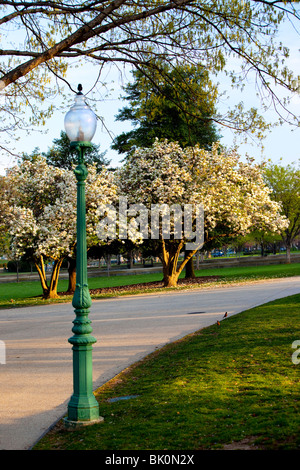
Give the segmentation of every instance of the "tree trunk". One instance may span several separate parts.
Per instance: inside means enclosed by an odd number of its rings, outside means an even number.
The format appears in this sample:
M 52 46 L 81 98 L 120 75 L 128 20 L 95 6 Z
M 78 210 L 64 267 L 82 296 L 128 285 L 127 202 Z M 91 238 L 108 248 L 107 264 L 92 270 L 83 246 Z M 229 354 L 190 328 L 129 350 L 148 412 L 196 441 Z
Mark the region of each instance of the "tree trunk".
M 179 255 L 183 245 L 182 243 L 173 243 L 167 240 L 162 239 L 162 253 L 163 275 L 163 279 L 164 287 L 176 287 L 178 279 L 180 273 L 177 270 L 177 264 Z
M 283 236 L 282 234 L 282 239 L 286 247 L 286 263 L 289 264 L 291 263 L 291 249 L 293 241 L 293 238 L 291 233 L 289 230 L 285 230 L 285 232 Z
M 286 263 L 289 264 L 291 263 L 291 245 L 288 243 L 286 243 Z
M 105 254 L 105 259 L 107 266 L 107 274 L 108 278 L 110 276 L 111 260 L 111 254 L 107 254 L 106 256 Z
M 200 268 L 199 262 L 200 264 L 200 254 L 199 249 L 196 254 L 196 269 L 199 270 Z M 203 253 L 201 253 L 201 258 L 203 257 Z M 201 259 L 202 262 L 204 260 L 202 259 Z
M 127 263 L 127 267 L 128 269 L 132 269 L 134 266 L 134 255 L 132 250 L 131 249 L 128 253 Z
M 57 291 L 57 287 L 60 268 L 63 261 L 63 259 L 55 260 L 50 280 L 48 286 L 46 275 L 44 263 L 43 256 L 41 256 L 35 261 L 35 265 L 39 274 L 42 288 L 43 292 L 43 298 L 46 299 L 57 298 L 58 296 Z
M 44 298 L 46 294 L 47 296 L 48 288 L 46 276 L 44 263 L 43 256 L 38 257 L 40 258 L 34 260 L 35 265 L 39 275 L 42 288 L 43 292 L 43 296 Z
M 185 278 L 187 279 L 191 279 L 195 278 L 194 264 L 193 255 L 187 262 L 185 268 Z M 190 252 L 189 250 L 185 250 L 185 259 L 186 259 Z
M 67 292 L 71 294 L 75 292 L 76 284 L 76 259 L 70 258 L 69 261 L 68 271 L 69 275 L 69 280 Z
M 63 261 L 63 257 L 62 259 L 56 260 L 54 262 L 53 268 L 49 284 L 49 289 L 48 294 L 46 298 L 55 298 L 59 297 L 57 293 L 57 288 L 59 275 L 60 269 Z
M 179 273 L 175 272 L 176 273 L 168 274 L 164 275 L 164 287 L 177 287 L 178 281 Z
M 174 243 L 174 241 L 166 241 L 162 239 L 162 253 L 163 275 L 163 279 L 164 287 L 176 287 L 178 280 L 180 274 L 188 262 L 198 250 L 188 251 L 184 259 L 181 263 L 179 267 L 177 267 L 178 261 L 179 256 L 183 248 L 184 242 L 182 239 L 179 243 Z
M 163 259 L 163 283 L 164 287 L 176 287 L 177 285 L 180 272 L 177 271 L 177 263 L 174 259 L 170 259 L 170 255 L 168 252 L 167 259 Z

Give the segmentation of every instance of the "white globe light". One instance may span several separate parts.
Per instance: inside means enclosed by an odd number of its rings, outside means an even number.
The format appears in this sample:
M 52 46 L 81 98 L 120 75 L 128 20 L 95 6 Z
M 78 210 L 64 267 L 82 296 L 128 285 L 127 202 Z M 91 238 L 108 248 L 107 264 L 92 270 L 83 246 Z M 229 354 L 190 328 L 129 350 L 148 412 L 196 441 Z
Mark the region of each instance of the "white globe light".
M 75 98 L 75 103 L 66 114 L 64 121 L 65 130 L 68 137 L 71 142 L 82 141 L 90 142 L 92 139 L 95 133 L 97 125 L 97 119 L 95 113 L 91 109 L 85 102 L 85 96 L 81 92 L 82 87 L 79 84 L 78 88 L 79 92 L 77 94 Z

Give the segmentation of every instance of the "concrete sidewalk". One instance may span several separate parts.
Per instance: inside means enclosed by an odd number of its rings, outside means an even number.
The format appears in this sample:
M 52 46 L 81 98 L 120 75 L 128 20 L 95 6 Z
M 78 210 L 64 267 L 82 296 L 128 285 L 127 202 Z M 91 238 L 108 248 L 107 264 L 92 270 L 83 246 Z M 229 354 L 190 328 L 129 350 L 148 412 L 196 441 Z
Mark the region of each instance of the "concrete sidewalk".
M 66 413 L 68 402 L 73 391 L 72 378 L 72 349 L 67 340 L 71 335 L 72 322 L 75 316 L 71 303 L 4 310 L 0 310 L 0 340 L 5 342 L 6 350 L 6 364 L 0 364 L 0 449 L 17 450 L 29 449 L 53 423 Z M 284 279 L 252 283 L 231 287 L 215 288 L 123 297 L 93 302 L 90 317 L 92 321 L 93 334 L 97 339 L 93 352 L 94 387 L 97 388 L 128 366 L 164 344 L 168 343 L 222 319 L 226 310 L 229 316 L 263 303 L 300 292 L 300 277 Z

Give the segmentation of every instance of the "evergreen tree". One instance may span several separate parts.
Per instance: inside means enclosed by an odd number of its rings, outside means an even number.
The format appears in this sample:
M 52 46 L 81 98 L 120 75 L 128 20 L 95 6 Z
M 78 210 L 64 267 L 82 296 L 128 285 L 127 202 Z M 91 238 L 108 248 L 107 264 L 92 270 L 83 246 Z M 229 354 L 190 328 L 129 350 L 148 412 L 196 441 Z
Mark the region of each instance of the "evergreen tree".
M 71 170 L 73 165 L 77 163 L 77 156 L 75 151 L 70 148 L 70 143 L 69 139 L 64 131 L 61 131 L 60 138 L 54 139 L 53 141 L 53 145 L 47 152 L 43 154 L 46 158 L 47 164 L 66 169 Z M 100 146 L 92 143 L 90 148 L 87 148 L 85 155 L 85 161 L 87 165 L 92 164 L 96 164 L 97 170 L 100 171 L 103 166 L 107 166 L 110 162 L 105 157 L 105 152 L 101 153 L 99 151 Z
M 206 149 L 210 149 L 213 142 L 217 142 L 220 138 L 213 120 L 215 113 L 215 101 L 216 91 L 209 80 L 208 73 L 200 67 L 183 65 L 172 68 L 160 65 L 154 76 L 147 75 L 145 71 L 137 70 L 133 72 L 134 81 L 123 88 L 127 94 L 123 99 L 129 102 L 129 106 L 125 106 L 115 118 L 119 121 L 131 121 L 135 128 L 116 137 L 112 147 L 120 153 L 128 153 L 138 147 L 150 147 L 156 138 L 162 140 L 177 141 L 181 147 L 193 146 L 197 144 Z

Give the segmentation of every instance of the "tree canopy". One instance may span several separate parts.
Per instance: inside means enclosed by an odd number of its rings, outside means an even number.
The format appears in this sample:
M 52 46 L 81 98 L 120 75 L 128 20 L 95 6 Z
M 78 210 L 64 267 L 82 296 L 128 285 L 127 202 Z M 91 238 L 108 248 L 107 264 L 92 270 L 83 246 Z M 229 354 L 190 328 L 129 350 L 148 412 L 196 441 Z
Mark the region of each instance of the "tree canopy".
M 290 252 L 292 244 L 295 239 L 300 233 L 300 172 L 299 165 L 291 164 L 284 166 L 280 164 L 269 164 L 265 169 L 264 176 L 266 183 L 272 191 L 271 197 L 280 204 L 282 214 L 289 220 L 289 224 L 281 233 L 282 238 L 285 243 L 287 251 L 287 262 L 290 262 Z
M 23 153 L 21 160 L 34 162 L 42 156 L 46 159 L 47 164 L 56 167 L 71 170 L 77 163 L 77 157 L 76 152 L 71 150 L 70 141 L 65 132 L 61 130 L 60 138 L 54 139 L 53 144 L 46 152 L 41 153 L 39 148 L 37 147 L 30 153 L 32 154 Z M 110 161 L 105 158 L 105 153 L 107 152 L 100 153 L 100 146 L 91 143 L 91 147 L 86 149 L 85 160 L 86 165 L 96 165 L 97 171 L 101 171 L 102 167 L 109 165 Z
M 277 92 L 276 86 L 280 85 L 291 91 L 298 89 L 298 82 L 286 65 L 289 54 L 286 45 L 276 42 L 276 35 L 283 21 L 291 21 L 297 29 L 299 20 L 298 2 L 276 2 L 269 0 L 225 0 L 221 2 L 216 0 L 202 0 L 198 2 L 191 0 L 149 0 L 139 1 L 117 0 L 113 1 L 45 0 L 32 1 L 21 0 L 13 2 L 9 0 L 0 2 L 2 14 L 0 20 L 1 35 L 0 90 L 5 91 L 1 107 L 2 114 L 7 114 L 0 130 L 9 132 L 27 124 L 21 121 L 22 111 L 31 109 L 33 122 L 42 122 L 53 109 L 54 99 L 48 107 L 47 98 L 53 98 L 56 92 L 50 79 L 55 76 L 59 87 L 65 82 L 67 67 L 83 59 L 98 65 L 100 76 L 105 64 L 128 64 L 141 70 L 151 70 L 154 64 L 164 61 L 172 65 L 187 63 L 200 65 L 214 75 L 224 71 L 230 77 L 234 86 L 243 86 L 249 70 L 256 73 L 256 86 L 263 97 L 269 96 L 276 108 L 286 105 Z M 220 123 L 243 130 L 265 126 L 255 109 L 244 112 L 241 104 L 229 112 L 215 117 Z
M 71 170 L 73 165 L 77 163 L 77 158 L 76 154 L 70 147 L 70 143 L 69 139 L 64 131 L 62 131 L 60 136 L 61 137 L 53 140 L 53 145 L 47 152 L 43 154 L 46 158 L 47 163 L 54 166 Z M 99 172 L 103 166 L 107 166 L 109 162 L 105 157 L 105 152 L 100 153 L 100 146 L 95 144 L 91 143 L 91 147 L 86 149 L 85 156 L 85 163 L 88 165 L 95 164 L 97 169 Z

